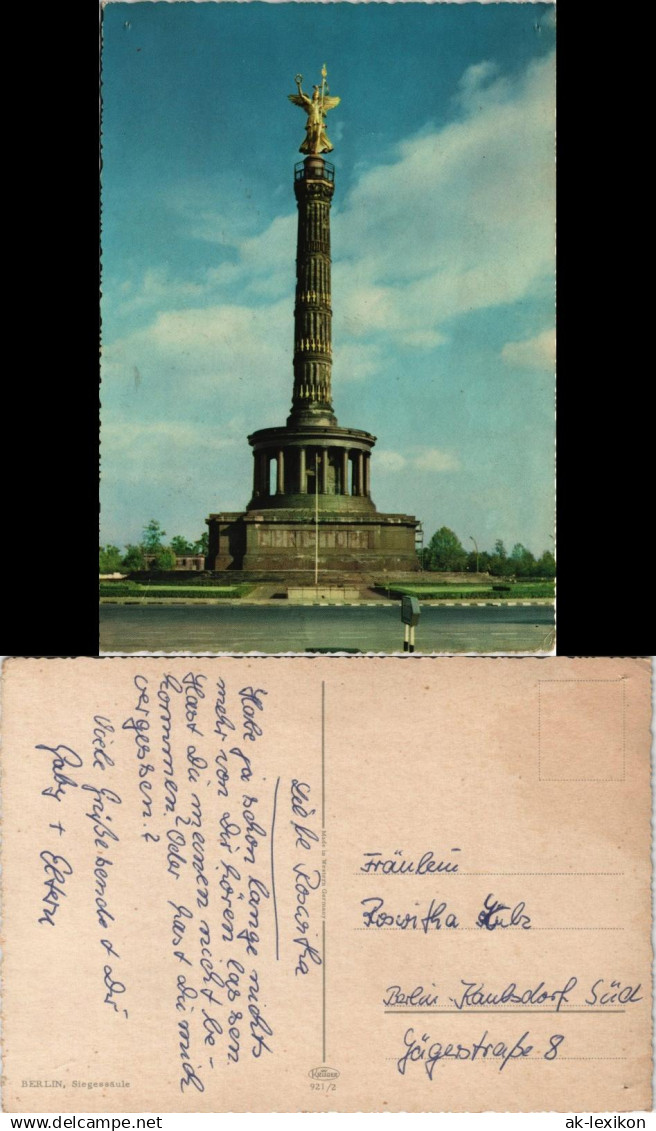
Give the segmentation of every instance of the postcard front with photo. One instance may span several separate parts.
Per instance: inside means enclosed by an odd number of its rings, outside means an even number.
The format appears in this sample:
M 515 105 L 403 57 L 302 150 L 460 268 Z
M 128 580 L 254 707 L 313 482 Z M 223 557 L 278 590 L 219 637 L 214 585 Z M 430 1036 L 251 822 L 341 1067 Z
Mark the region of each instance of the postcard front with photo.
M 101 651 L 298 651 L 551 652 L 554 640 L 554 10 L 550 4 L 117 4 L 104 9 L 103 92 L 104 327 L 102 405 Z M 422 610 L 413 641 L 405 637 L 399 614 L 403 596 L 414 596 Z

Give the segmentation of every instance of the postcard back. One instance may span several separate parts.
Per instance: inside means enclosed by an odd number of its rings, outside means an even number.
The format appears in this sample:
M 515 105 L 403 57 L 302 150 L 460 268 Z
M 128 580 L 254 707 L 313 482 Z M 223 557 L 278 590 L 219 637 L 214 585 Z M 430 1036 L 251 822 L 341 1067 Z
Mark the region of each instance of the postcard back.
M 372 658 L 137 658 L 8 661 L 3 678 L 5 1108 L 11 1111 L 626 1111 L 650 1107 L 650 663 L 644 660 Z

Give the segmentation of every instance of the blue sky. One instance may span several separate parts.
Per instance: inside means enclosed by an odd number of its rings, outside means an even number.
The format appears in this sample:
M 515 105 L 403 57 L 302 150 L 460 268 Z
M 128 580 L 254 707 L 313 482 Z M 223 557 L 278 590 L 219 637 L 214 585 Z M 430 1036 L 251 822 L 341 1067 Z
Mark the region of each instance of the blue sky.
M 168 534 L 199 538 L 209 512 L 243 509 L 250 497 L 253 458 L 245 436 L 256 428 L 284 424 L 291 402 L 296 208 L 292 172 L 304 134 L 304 113 L 286 100 L 300 71 L 309 90 L 326 61 L 330 90 L 343 101 L 327 118 L 337 176 L 332 212 L 333 290 L 333 401 L 340 424 L 373 432 L 378 438 L 372 462 L 372 495 L 379 510 L 416 514 L 428 536 L 443 524 L 455 530 L 466 545 L 522 542 L 538 554 L 552 546 L 554 477 L 554 19 L 553 5 L 514 3 L 208 3 L 108 3 L 103 11 L 103 334 L 101 542 L 134 542 L 151 516 L 160 520 Z

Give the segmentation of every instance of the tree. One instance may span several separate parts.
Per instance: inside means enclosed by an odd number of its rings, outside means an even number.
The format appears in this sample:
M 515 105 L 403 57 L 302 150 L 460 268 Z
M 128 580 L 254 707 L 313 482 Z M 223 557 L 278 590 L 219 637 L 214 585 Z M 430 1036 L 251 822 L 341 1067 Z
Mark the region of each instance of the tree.
M 467 553 L 455 533 L 447 527 L 442 527 L 430 539 L 427 549 L 428 569 L 442 571 L 457 571 L 464 570 L 467 562 Z
M 490 568 L 491 556 L 487 551 L 469 551 L 467 557 L 467 565 L 466 567 L 468 572 L 476 572 L 477 570 L 482 573 L 489 572 Z
M 545 551 L 536 564 L 536 571 L 538 576 L 548 578 L 556 577 L 556 565 L 554 555 L 549 551 Z
M 151 565 L 152 571 L 167 571 L 174 570 L 176 566 L 176 555 L 172 548 L 168 547 L 162 547 L 156 555 Z
M 490 559 L 489 568 L 489 572 L 494 576 L 503 576 L 507 574 L 511 568 L 508 563 L 508 559 L 506 550 L 503 541 L 499 539 L 494 543 L 494 551 Z
M 122 555 L 119 547 L 108 543 L 106 546 L 99 548 L 99 574 L 119 572 L 122 562 Z
M 520 577 L 534 576 L 536 566 L 535 559 L 532 553 L 524 547 L 520 542 L 514 545 L 509 561 L 510 567 L 515 576 Z
M 158 553 L 163 547 L 163 540 L 166 534 L 157 520 L 151 519 L 143 529 L 142 546 L 143 550 L 148 554 Z
M 126 553 L 122 561 L 123 566 L 132 571 L 138 571 L 147 569 L 147 564 L 143 547 L 140 545 L 127 544 L 126 549 Z
M 209 532 L 205 530 L 198 541 L 194 545 L 193 549 L 196 554 L 200 554 L 207 555 L 209 551 Z
M 187 539 L 180 535 L 176 535 L 171 540 L 170 547 L 176 556 L 183 556 L 193 554 L 197 552 L 194 544 L 190 543 Z

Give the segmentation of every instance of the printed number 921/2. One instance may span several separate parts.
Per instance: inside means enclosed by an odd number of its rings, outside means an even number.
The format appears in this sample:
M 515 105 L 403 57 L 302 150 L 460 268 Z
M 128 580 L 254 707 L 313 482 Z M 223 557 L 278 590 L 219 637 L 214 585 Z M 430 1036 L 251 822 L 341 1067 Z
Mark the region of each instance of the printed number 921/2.
M 336 1084 L 333 1082 L 311 1082 L 310 1085 L 311 1090 L 320 1090 L 328 1092 L 335 1091 L 336 1089 Z

